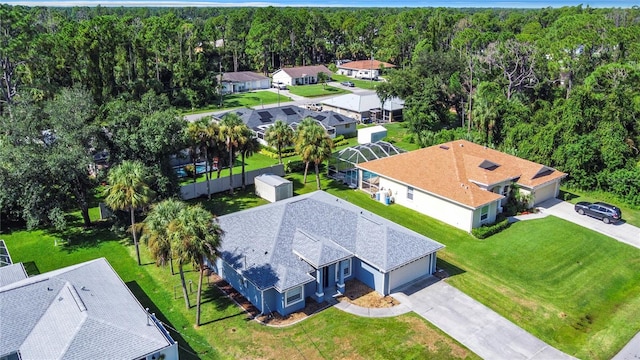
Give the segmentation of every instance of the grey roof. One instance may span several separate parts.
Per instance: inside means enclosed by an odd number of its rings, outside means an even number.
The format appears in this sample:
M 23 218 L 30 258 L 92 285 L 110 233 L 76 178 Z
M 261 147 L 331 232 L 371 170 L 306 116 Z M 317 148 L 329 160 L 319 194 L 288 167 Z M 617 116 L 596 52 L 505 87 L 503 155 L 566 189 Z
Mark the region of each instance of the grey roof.
M 0 266 L 0 287 L 22 280 L 28 277 L 28 276 L 22 263 L 13 264 L 4 266 Z
M 10 265 L 13 263 L 9 252 L 4 241 L 5 240 L 0 239 L 0 267 L 8 265 Z
M 273 287 L 281 291 L 315 280 L 310 274 L 315 270 L 313 266 L 323 266 L 354 255 L 383 272 L 387 272 L 435 252 L 444 246 L 439 243 L 320 190 L 270 204 L 219 217 L 220 225 L 225 232 L 225 241 L 221 244 L 220 257 L 259 288 L 263 290 Z
M 396 97 L 386 100 L 384 105 L 376 93 L 360 94 L 351 93 L 338 96 L 321 101 L 321 103 L 330 106 L 355 112 L 365 112 L 377 108 L 383 108 L 386 110 L 399 110 L 404 108 L 404 101 Z
M 291 181 L 274 174 L 262 174 L 255 177 L 255 181 L 261 181 L 268 185 L 276 187 L 285 184 L 291 183 Z
M 239 72 L 233 72 L 223 73 L 222 78 L 223 82 L 240 82 L 257 81 L 264 80 L 269 78 L 261 74 L 249 71 L 241 71 Z M 219 74 L 218 77 L 219 80 Z
M 320 122 L 325 128 L 334 127 L 341 124 L 355 124 L 357 120 L 331 111 L 318 112 L 291 105 L 264 109 L 259 109 L 241 108 L 230 111 L 236 113 L 248 127 L 257 132 L 262 131 L 277 121 L 281 120 L 290 125 L 301 122 L 304 118 L 309 117 L 313 118 Z M 221 118 L 228 113 L 223 113 L 220 117 Z
M 2 321 L 0 328 L 0 356 L 19 351 L 22 359 L 131 359 L 138 358 L 171 346 L 175 342 L 152 320 L 149 327 L 147 313 L 105 259 L 101 258 L 21 280 L 0 288 L 0 317 Z
M 282 68 L 273 73 L 283 72 L 293 78 L 297 78 L 307 76 L 316 76 L 319 72 L 323 72 L 331 77 L 332 73 L 325 65 L 317 65 L 313 66 L 306 66 L 286 68 Z

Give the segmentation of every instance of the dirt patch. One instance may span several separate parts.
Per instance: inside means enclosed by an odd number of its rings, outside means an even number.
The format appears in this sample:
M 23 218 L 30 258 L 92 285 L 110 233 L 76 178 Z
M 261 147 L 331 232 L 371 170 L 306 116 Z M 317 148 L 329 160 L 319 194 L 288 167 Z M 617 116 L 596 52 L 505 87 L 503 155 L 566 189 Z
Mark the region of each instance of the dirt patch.
M 228 283 L 215 273 L 212 273 L 209 277 L 209 283 L 215 286 L 225 294 L 231 299 L 237 303 L 251 318 L 255 318 L 260 312 L 254 305 Z
M 372 289 L 358 280 L 354 279 L 355 280 L 350 280 L 345 283 L 345 295 L 337 297 L 338 301 L 345 301 L 362 307 L 371 308 L 386 308 L 401 304 L 397 300 L 390 296 L 383 296 L 376 292 Z

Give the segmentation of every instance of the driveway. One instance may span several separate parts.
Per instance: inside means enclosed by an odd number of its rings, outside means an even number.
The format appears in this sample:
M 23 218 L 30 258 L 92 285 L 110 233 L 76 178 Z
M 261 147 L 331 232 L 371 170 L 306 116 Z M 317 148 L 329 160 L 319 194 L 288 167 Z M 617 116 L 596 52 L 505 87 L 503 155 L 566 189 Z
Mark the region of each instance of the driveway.
M 433 277 L 428 277 L 400 289 L 398 293 L 392 295 L 421 316 L 464 345 L 479 356 L 485 359 L 573 359 L 572 357 L 552 347 L 524 330 L 485 306 L 446 283 Z
M 550 199 L 538 205 L 538 207 L 542 213 L 552 215 L 561 218 L 610 237 L 640 249 L 640 228 L 628 224 L 623 221 L 616 224 L 605 224 L 601 221 L 585 215 L 580 215 L 574 211 L 574 205 L 570 203 L 556 199 Z M 623 217 L 624 220 L 624 212 Z

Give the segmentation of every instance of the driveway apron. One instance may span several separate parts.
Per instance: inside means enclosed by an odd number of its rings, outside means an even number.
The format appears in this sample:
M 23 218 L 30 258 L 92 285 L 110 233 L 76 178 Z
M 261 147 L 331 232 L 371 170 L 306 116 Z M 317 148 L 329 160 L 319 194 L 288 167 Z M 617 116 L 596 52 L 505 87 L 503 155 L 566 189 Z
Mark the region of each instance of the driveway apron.
M 415 312 L 448 334 L 484 359 L 573 359 L 572 357 L 552 347 L 501 316 L 492 310 L 444 282 L 431 277 L 412 284 L 400 289 L 398 293 L 392 295 L 408 306 Z

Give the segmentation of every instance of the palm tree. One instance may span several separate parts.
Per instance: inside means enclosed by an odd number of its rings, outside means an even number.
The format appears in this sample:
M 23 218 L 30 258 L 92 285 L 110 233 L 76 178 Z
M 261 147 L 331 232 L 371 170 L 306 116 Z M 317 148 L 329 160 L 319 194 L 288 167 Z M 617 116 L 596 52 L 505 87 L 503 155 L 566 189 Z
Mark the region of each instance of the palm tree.
M 138 264 L 141 265 L 140 255 L 137 236 L 137 232 L 135 228 L 135 210 L 149 204 L 154 197 L 154 193 L 147 184 L 148 180 L 147 170 L 141 162 L 137 161 L 124 161 L 120 164 L 109 171 L 107 180 L 108 184 L 105 189 L 105 202 L 111 209 L 118 210 L 129 210 L 131 222 L 131 229 L 133 236 L 136 252 Z
M 273 125 L 268 128 L 265 134 L 265 139 L 269 145 L 276 148 L 277 150 L 279 160 L 279 164 L 282 164 L 282 149 L 292 144 L 294 140 L 294 132 L 288 124 L 281 120 L 277 120 Z
M 321 125 L 315 120 L 313 118 L 307 117 L 300 122 L 297 127 L 295 137 L 295 145 L 296 153 L 301 156 L 303 162 L 305 163 L 305 167 L 303 180 L 303 184 L 306 184 L 306 180 L 308 171 L 308 167 L 311 160 L 309 156 L 303 155 L 310 152 L 312 147 L 316 145 L 315 141 L 319 140 L 310 135 L 314 134 L 314 131 L 308 131 L 306 130 L 316 127 L 320 127 L 324 131 Z
M 312 162 L 314 163 L 316 176 L 317 189 L 320 190 L 321 188 L 319 173 L 319 164 L 326 160 L 331 156 L 333 147 L 333 142 L 322 126 L 315 121 L 314 125 L 305 125 L 303 128 L 303 132 L 300 136 L 300 143 L 298 144 L 299 154 L 304 161 L 308 164 Z M 306 183 L 306 176 L 307 172 L 305 168 L 304 182 Z
M 235 150 L 238 146 L 239 140 L 242 135 L 244 123 L 243 123 L 241 118 L 235 113 L 229 113 L 220 121 L 220 129 L 219 138 L 225 141 L 226 147 L 229 154 L 229 171 L 230 193 L 233 196 L 233 170 L 235 154 Z
M 257 138 L 251 129 L 244 125 L 243 132 L 241 138 L 241 142 L 239 145 L 239 150 L 241 155 L 242 175 L 242 189 L 244 190 L 246 186 L 245 169 L 245 158 L 250 157 L 254 154 L 260 150 L 260 144 Z
M 195 263 L 198 267 L 200 272 L 199 277 L 197 300 L 196 326 L 200 326 L 200 314 L 202 287 L 202 281 L 204 274 L 204 263 L 206 258 L 213 263 L 217 250 L 220 245 L 223 234 L 222 230 L 217 223 L 215 216 L 199 205 L 195 205 L 187 207 L 180 211 L 175 219 L 169 226 L 169 231 L 172 241 L 174 257 L 179 260 L 179 268 L 183 290 L 187 309 L 191 308 L 190 307 L 186 285 L 184 278 L 183 265 L 186 263 Z
M 174 273 L 170 238 L 167 229 L 169 225 L 185 207 L 185 204 L 181 201 L 173 199 L 168 199 L 152 206 L 151 210 L 146 218 L 143 222 L 141 240 L 146 243 L 152 255 L 155 259 L 158 266 L 165 266 L 168 260 L 170 266 L 172 276 Z

